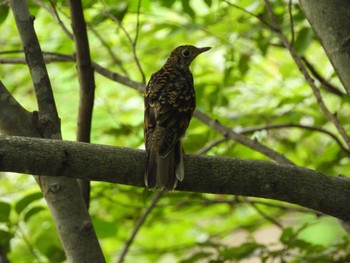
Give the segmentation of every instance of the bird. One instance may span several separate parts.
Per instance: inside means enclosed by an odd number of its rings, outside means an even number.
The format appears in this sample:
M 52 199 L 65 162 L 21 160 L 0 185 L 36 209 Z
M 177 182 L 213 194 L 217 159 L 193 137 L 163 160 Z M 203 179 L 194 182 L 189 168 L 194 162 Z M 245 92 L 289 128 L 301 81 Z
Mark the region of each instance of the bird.
M 211 49 L 211 47 L 203 47 L 199 48 L 192 45 L 182 45 L 177 47 L 173 50 L 163 66 L 160 70 L 152 74 L 144 92 L 144 136 L 147 159 L 144 177 L 145 186 L 150 190 L 155 189 L 162 191 L 171 191 L 175 189 L 178 181 L 183 181 L 184 175 L 183 149 L 181 139 L 185 134 L 196 106 L 196 102 L 193 77 L 189 67 L 191 63 L 198 55 Z

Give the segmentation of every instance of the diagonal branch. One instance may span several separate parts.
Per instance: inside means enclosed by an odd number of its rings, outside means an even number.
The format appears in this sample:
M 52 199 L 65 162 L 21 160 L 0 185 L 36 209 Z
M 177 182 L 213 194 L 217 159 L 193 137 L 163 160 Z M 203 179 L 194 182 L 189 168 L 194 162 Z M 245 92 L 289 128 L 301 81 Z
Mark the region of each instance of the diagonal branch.
M 305 64 L 308 69 L 311 73 L 321 84 L 324 88 L 326 90 L 329 92 L 334 94 L 340 97 L 342 97 L 346 96 L 346 94 L 342 92 L 339 88 L 333 85 L 322 76 L 320 74 L 311 63 L 305 58 L 307 57 L 302 57 L 302 60 Z
M 288 159 L 283 155 L 264 145 L 260 143 L 256 140 L 252 140 L 248 138 L 241 134 L 235 132 L 231 129 L 225 126 L 218 121 L 211 118 L 203 112 L 196 110 L 193 115 L 199 120 L 208 126 L 217 131 L 223 135 L 247 147 L 257 151 L 275 161 L 285 164 L 293 165 L 294 163 Z
M 24 1 L 11 0 L 10 3 L 15 19 L 16 23 L 22 42 L 27 63 L 30 71 L 36 95 L 39 112 L 39 123 L 42 134 L 46 137 L 57 138 L 55 139 L 61 138 L 60 129 L 60 122 L 57 111 L 48 74 L 42 54 L 38 39 L 35 32 L 33 24 L 35 18 L 29 14 L 29 11 Z
M 138 220 L 129 238 L 126 242 L 119 257 L 117 261 L 117 263 L 121 263 L 125 261 L 124 260 L 131 245 L 140 229 L 144 223 L 151 212 L 156 206 L 158 202 L 163 195 L 164 192 L 159 191 L 154 194 L 154 195 L 150 203 L 145 210 L 142 215 Z
M 35 122 L 37 121 L 37 113 L 31 113 L 24 109 L 16 100 L 6 88 L 0 80 L 0 133 L 4 135 L 9 135 L 13 134 L 31 137 L 35 137 L 39 136 L 39 132 L 36 128 Z
M 277 22 L 276 16 L 273 12 L 272 7 L 269 0 L 264 0 L 267 10 L 272 22 L 272 24 L 275 29 L 275 31 L 283 44 L 290 53 L 298 68 L 311 88 L 313 92 L 318 104 L 328 120 L 332 122 L 347 145 L 350 149 L 350 138 L 347 133 L 344 127 L 340 122 L 336 115 L 332 114 L 329 110 L 325 104 L 321 94 L 319 90 L 316 86 L 312 78 L 302 62 L 302 60 L 297 54 L 294 48 L 283 33 L 280 27 Z
M 305 129 L 313 131 L 316 131 L 327 135 L 331 137 L 339 146 L 344 152 L 350 155 L 350 151 L 346 148 L 337 136 L 333 133 L 325 129 L 318 127 L 307 125 L 291 123 L 286 123 L 282 124 L 275 124 L 263 125 L 254 127 L 244 128 L 240 131 L 240 134 L 245 134 L 254 132 L 258 131 L 274 129 L 293 128 Z

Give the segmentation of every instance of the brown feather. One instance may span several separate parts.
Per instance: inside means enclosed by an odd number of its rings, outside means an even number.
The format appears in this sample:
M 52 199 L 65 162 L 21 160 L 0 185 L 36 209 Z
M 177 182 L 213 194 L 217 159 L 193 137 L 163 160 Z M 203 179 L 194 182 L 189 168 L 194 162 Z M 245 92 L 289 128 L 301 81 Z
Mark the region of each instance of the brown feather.
M 197 48 L 193 46 L 180 46 L 173 51 L 163 67 L 157 72 L 152 75 L 144 93 L 145 101 L 144 130 L 147 161 L 145 175 L 145 184 L 148 189 L 155 188 L 162 190 L 173 190 L 176 186 L 178 180 L 182 181 L 184 177 L 183 152 L 181 143 L 181 139 L 184 135 L 189 124 L 196 104 L 195 95 L 195 91 L 193 85 L 193 78 L 189 66 L 195 57 L 201 53 L 211 48 Z

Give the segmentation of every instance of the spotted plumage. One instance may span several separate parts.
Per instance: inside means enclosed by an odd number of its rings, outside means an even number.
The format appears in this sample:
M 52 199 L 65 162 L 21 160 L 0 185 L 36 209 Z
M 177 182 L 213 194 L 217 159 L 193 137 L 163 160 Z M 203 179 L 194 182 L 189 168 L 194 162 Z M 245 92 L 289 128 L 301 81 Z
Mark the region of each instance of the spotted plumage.
M 152 75 L 144 93 L 145 103 L 144 126 L 145 145 L 147 154 L 147 161 L 145 173 L 145 184 L 148 189 L 155 188 L 161 190 L 173 190 L 176 186 L 178 180 L 182 181 L 184 177 L 183 152 L 181 141 L 189 124 L 196 105 L 195 94 L 193 83 L 193 77 L 190 71 L 189 67 L 192 61 L 200 54 L 210 49 L 209 47 L 199 48 L 189 45 L 180 46 L 173 50 L 163 67 L 157 72 Z

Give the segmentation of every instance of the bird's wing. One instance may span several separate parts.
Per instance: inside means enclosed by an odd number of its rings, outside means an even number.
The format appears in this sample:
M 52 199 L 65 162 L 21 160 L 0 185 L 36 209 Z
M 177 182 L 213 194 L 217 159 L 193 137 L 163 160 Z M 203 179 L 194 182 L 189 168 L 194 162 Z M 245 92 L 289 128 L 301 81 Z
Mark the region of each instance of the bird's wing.
M 165 76 L 165 81 L 159 81 L 162 79 L 155 75 L 151 79 L 145 91 L 145 128 L 146 148 L 150 149 L 150 147 L 156 140 L 158 145 L 158 151 L 161 156 L 166 156 L 173 148 L 185 133 L 191 119 L 195 106 L 195 98 L 192 75 L 187 76 L 187 78 L 182 76 Z M 153 138 L 153 134 L 157 128 L 157 138 Z

